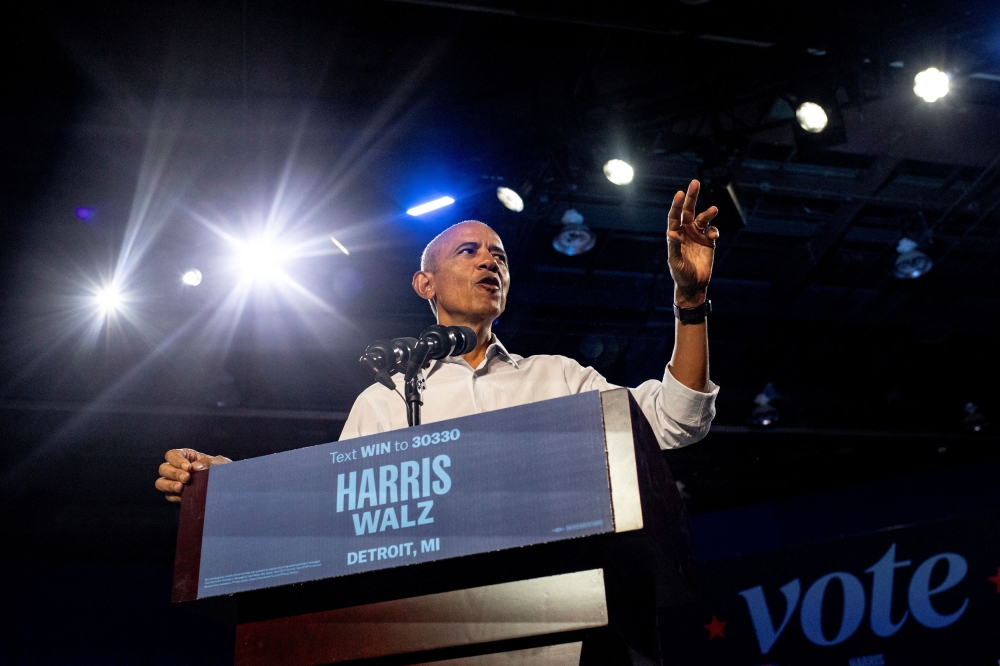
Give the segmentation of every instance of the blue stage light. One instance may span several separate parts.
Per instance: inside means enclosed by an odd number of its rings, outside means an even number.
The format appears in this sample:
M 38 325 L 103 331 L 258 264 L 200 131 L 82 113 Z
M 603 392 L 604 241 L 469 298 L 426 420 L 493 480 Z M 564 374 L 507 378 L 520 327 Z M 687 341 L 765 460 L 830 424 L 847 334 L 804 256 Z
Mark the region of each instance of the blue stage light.
M 899 241 L 897 248 L 898 255 L 894 267 L 894 276 L 900 279 L 915 279 L 921 277 L 933 268 L 933 260 L 923 252 L 918 249 L 918 242 L 905 237 Z
M 91 207 L 79 207 L 75 209 L 74 214 L 81 220 L 85 222 L 89 222 L 93 220 L 95 215 L 95 210 Z
M 409 216 L 419 216 L 424 214 L 444 207 L 452 204 L 456 201 L 452 197 L 444 196 L 437 199 L 412 207 L 406 211 Z

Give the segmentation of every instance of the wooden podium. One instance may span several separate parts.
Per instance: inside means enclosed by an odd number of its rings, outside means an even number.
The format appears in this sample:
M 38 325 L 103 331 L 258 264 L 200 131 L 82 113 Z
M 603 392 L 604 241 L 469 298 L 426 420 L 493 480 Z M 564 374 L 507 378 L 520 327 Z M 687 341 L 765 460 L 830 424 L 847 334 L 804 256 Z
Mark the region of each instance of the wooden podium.
M 233 463 L 195 474 L 182 502 L 172 600 L 236 623 L 236 664 L 301 666 L 340 663 L 492 666 L 503 664 L 662 664 L 655 609 L 689 600 L 690 547 L 685 514 L 673 480 L 646 419 L 626 389 L 578 395 Z

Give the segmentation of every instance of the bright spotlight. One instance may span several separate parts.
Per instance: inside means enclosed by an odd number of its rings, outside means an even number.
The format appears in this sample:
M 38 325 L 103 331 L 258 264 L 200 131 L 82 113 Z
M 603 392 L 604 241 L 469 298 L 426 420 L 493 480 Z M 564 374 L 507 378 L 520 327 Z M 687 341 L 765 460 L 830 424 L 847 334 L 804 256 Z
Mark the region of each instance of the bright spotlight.
M 915 74 L 913 90 L 915 94 L 927 102 L 932 103 L 948 94 L 950 77 L 947 73 L 932 67 Z
M 802 103 L 797 109 L 795 114 L 799 124 L 805 131 L 813 133 L 820 133 L 825 129 L 828 123 L 828 117 L 824 109 L 819 105 L 815 103 L 806 101 Z
M 202 274 L 200 270 L 193 268 L 186 271 L 182 276 L 182 281 L 185 285 L 192 286 L 198 286 L 202 281 Z
M 109 314 L 117 310 L 121 305 L 121 297 L 118 290 L 112 286 L 110 286 L 98 290 L 95 294 L 94 301 L 103 312 Z
M 501 203 L 508 209 L 515 212 L 519 212 L 523 211 L 524 205 L 523 201 L 517 192 L 512 189 L 505 187 L 497 187 L 497 196 Z
M 444 207 L 452 204 L 456 201 L 451 197 L 445 196 L 434 200 L 418 205 L 407 210 L 407 214 L 411 216 L 419 216 L 424 214 Z
M 275 243 L 259 239 L 242 243 L 238 248 L 237 263 L 238 267 L 245 277 L 249 279 L 256 279 L 272 277 L 280 271 L 282 263 L 286 256 L 285 249 Z
M 611 159 L 604 164 L 603 171 L 608 180 L 617 185 L 626 185 L 632 182 L 634 177 L 634 171 L 633 167 L 623 160 L 617 159 Z

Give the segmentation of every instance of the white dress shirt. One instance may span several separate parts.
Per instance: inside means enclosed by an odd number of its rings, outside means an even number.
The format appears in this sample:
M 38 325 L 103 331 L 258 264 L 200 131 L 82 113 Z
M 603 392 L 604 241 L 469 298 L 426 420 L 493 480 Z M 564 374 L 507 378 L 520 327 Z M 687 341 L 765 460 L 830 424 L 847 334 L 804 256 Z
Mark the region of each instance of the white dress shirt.
M 483 362 L 474 370 L 462 357 L 451 357 L 433 362 L 424 372 L 425 386 L 422 396 L 421 422 L 429 423 L 595 390 L 601 391 L 617 388 L 591 367 L 584 367 L 572 359 L 563 356 L 539 355 L 526 358 L 508 353 L 494 335 Z M 630 390 L 652 427 L 662 449 L 677 448 L 696 442 L 705 436 L 715 415 L 715 401 L 719 388 L 709 380 L 707 392 L 694 391 L 681 384 L 665 368 L 663 381 L 649 380 Z M 379 384 L 373 384 L 361 393 L 353 406 L 341 434 L 340 440 L 407 428 L 406 405 L 400 395 Z M 401 395 L 403 391 L 403 376 L 397 373 L 393 378 Z

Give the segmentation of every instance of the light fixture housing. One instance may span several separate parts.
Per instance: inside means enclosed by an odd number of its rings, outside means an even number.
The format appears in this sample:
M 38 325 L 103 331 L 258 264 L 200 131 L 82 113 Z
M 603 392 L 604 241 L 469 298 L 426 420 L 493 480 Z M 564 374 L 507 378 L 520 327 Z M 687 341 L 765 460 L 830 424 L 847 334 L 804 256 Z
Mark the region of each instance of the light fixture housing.
M 971 434 L 976 434 L 985 432 L 990 429 L 990 421 L 979 410 L 979 406 L 969 401 L 965 406 L 966 417 L 964 418 L 962 426 L 964 431 Z
M 754 400 L 755 406 L 748 421 L 750 425 L 760 427 L 770 427 L 775 425 L 780 420 L 781 415 L 778 409 L 771 403 L 778 395 L 775 390 L 773 384 L 769 382 L 765 387 L 763 391 L 756 396 Z
M 909 252 L 900 254 L 895 261 L 894 270 L 895 277 L 901 279 L 916 279 L 924 275 L 932 269 L 933 265 L 933 260 L 924 253 L 918 250 L 914 250 Z
M 522 212 L 524 208 L 524 204 L 522 199 L 516 191 L 510 188 L 501 186 L 496 189 L 497 197 L 504 207 L 514 212 Z
M 634 168 L 628 163 L 620 159 L 610 159 L 604 164 L 603 171 L 608 180 L 614 184 L 620 186 L 630 184 L 634 178 Z
M 584 253 L 592 249 L 596 243 L 596 235 L 590 228 L 583 224 L 584 218 L 576 209 L 568 209 L 562 217 L 563 227 L 553 240 L 553 246 L 555 250 L 568 256 L 576 256 Z
M 829 121 L 827 114 L 821 105 L 814 102 L 807 101 L 800 104 L 796 110 L 795 115 L 800 127 L 804 130 L 811 133 L 817 134 L 821 132 L 826 128 Z
M 950 76 L 945 72 L 933 67 L 922 71 L 915 75 L 913 90 L 916 95 L 928 103 L 932 103 L 942 98 L 948 94 L 950 87 Z
M 918 242 L 904 236 L 897 245 L 898 256 L 894 265 L 894 277 L 901 279 L 917 279 L 930 271 L 933 266 L 933 260 L 923 252 L 918 249 Z

